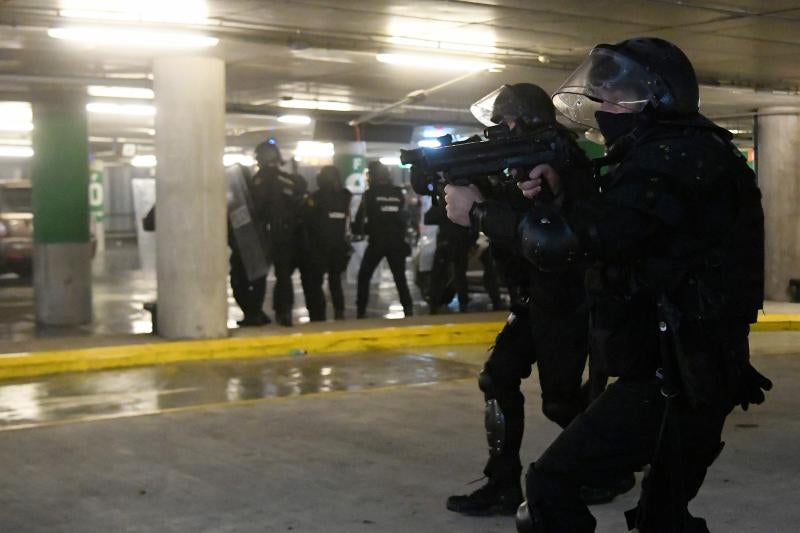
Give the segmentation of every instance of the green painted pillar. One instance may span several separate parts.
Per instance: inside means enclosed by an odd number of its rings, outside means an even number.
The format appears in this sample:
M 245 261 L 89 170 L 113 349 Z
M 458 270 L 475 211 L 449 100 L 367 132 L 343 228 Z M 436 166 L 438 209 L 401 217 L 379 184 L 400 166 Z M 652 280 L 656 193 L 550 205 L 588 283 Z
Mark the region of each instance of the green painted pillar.
M 54 88 L 35 93 L 32 105 L 34 127 L 32 138 L 34 153 L 31 170 L 33 194 L 34 234 L 34 275 L 35 311 L 37 324 L 61 326 L 84 324 L 91 321 L 92 313 L 88 186 L 89 182 L 89 149 L 84 91 Z

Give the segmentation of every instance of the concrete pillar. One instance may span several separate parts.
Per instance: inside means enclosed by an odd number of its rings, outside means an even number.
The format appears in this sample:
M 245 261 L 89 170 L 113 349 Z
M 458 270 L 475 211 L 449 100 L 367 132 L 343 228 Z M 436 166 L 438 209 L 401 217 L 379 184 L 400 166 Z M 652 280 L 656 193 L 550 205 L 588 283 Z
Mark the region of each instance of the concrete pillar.
M 153 64 L 156 113 L 156 259 L 158 294 L 158 334 L 168 338 L 213 338 L 227 336 L 227 249 L 226 188 L 222 161 L 225 139 L 225 68 L 223 60 L 215 58 L 186 55 L 155 58 Z
M 34 127 L 32 138 L 34 153 L 32 169 L 34 228 L 34 285 L 36 322 L 43 325 L 66 326 L 89 323 L 92 318 L 91 269 L 91 254 L 89 238 L 89 203 L 88 199 L 89 165 L 88 134 L 84 91 L 57 88 L 35 92 L 32 105 Z
M 765 215 L 765 297 L 770 300 L 785 301 L 789 299 L 788 284 L 790 278 L 800 278 L 800 108 L 775 108 L 760 109 L 757 124 L 756 166 L 759 184 L 762 192 Z

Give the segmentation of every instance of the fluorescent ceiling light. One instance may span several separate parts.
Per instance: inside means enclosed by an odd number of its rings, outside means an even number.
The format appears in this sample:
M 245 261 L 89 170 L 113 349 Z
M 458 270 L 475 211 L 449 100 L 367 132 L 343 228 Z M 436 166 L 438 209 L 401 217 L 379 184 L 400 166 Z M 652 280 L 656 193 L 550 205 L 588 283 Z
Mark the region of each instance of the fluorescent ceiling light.
M 427 148 L 436 148 L 441 146 L 441 143 L 436 139 L 424 139 L 419 141 L 418 141 L 417 145 L 420 147 Z
M 33 130 L 33 124 L 30 122 L 19 122 L 9 121 L 3 120 L 5 121 L 0 122 L 0 131 L 9 132 L 29 132 Z
M 249 167 L 254 166 L 256 163 L 255 159 L 251 156 L 246 154 L 238 153 L 227 153 L 223 155 L 223 165 L 227 167 L 236 164 L 240 164 L 244 166 Z
M 0 145 L 11 145 L 18 146 L 31 147 L 33 142 L 29 139 L 19 138 L 0 138 Z
M 327 158 L 333 157 L 335 153 L 333 143 L 326 143 L 314 141 L 299 141 L 295 151 L 295 157 L 300 160 L 304 159 Z
M 155 155 L 148 154 L 146 155 L 138 155 L 133 157 L 130 162 L 131 165 L 138 168 L 151 168 L 155 167 L 157 163 Z
M 335 111 L 353 111 L 354 109 L 352 104 L 345 102 L 318 100 L 296 99 L 292 99 L 288 100 L 280 100 L 277 106 L 285 108 Z
M 230 166 L 238 163 L 247 166 L 253 166 L 257 163 L 252 156 L 240 153 L 227 153 L 223 155 L 223 166 Z M 157 164 L 156 155 L 148 154 L 143 155 L 137 155 L 132 158 L 130 162 L 131 165 L 138 168 L 154 168 Z
M 17 158 L 29 158 L 33 156 L 34 152 L 32 148 L 28 146 L 4 146 L 0 145 L 0 157 Z
M 379 158 L 379 162 L 384 165 L 389 166 L 397 166 L 401 164 L 400 158 L 398 157 L 393 156 L 389 156 L 387 157 L 383 157 Z
M 448 50 L 477 53 L 482 54 L 498 54 L 504 52 L 497 47 L 486 45 L 464 43 L 446 42 L 440 42 L 440 48 L 444 50 Z
M 87 27 L 70 27 L 66 28 L 52 28 L 48 30 L 48 35 L 53 38 L 80 42 L 92 44 L 115 45 L 142 48 L 202 48 L 215 46 L 219 41 L 215 38 L 196 34 L 181 32 L 170 32 L 121 28 Z
M 183 24 L 199 24 L 207 22 L 208 11 L 205 0 L 61 0 L 60 16 L 67 18 L 75 18 L 118 21 L 160 22 Z
M 0 102 L 0 116 L 4 121 L 25 122 L 32 122 L 32 112 L 30 103 L 21 101 L 6 101 L 4 102 Z
M 407 46 L 423 48 L 439 48 L 439 42 L 435 40 L 430 40 L 396 36 L 388 37 L 388 41 L 394 44 L 402 46 Z
M 153 89 L 136 87 L 106 86 L 87 86 L 87 93 L 91 96 L 97 97 L 120 98 L 147 99 L 153 99 L 154 97 Z
M 278 117 L 278 121 L 282 123 L 298 125 L 307 125 L 311 123 L 311 118 L 307 116 L 303 115 L 283 115 Z
M 151 116 L 155 115 L 156 110 L 154 106 L 150 105 L 132 104 L 122 104 L 102 102 L 91 102 L 86 105 L 86 110 L 91 113 L 115 115 L 134 116 Z
M 443 69 L 450 70 L 464 70 L 468 71 L 483 70 L 503 68 L 503 65 L 495 63 L 435 55 L 413 55 L 389 53 L 387 54 L 377 54 L 376 57 L 379 62 L 396 65 Z
M 7 102 L 0 102 L 0 131 L 11 132 L 28 132 L 33 129 L 31 104 L 29 102 L 15 101 L 9 101 Z

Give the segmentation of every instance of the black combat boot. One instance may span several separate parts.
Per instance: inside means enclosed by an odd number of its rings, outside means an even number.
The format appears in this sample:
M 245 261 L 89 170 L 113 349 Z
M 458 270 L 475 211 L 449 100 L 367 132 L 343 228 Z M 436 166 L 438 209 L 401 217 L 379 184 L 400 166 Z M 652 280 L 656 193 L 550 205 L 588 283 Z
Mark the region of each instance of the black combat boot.
M 523 496 L 519 476 L 515 479 L 488 478 L 485 484 L 473 492 L 467 495 L 457 495 L 451 496 L 447 499 L 446 508 L 452 511 L 471 516 L 479 516 L 502 515 L 514 516 L 523 500 Z
M 287 312 L 281 311 L 283 312 L 276 312 L 276 320 L 279 325 L 286 327 L 292 327 L 292 316 L 291 311 L 285 311 Z

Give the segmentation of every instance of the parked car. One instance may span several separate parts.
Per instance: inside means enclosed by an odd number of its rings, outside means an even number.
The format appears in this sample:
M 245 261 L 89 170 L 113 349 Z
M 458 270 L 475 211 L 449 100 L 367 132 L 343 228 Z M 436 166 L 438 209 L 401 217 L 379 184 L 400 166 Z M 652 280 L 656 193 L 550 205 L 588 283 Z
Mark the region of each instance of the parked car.
M 32 270 L 33 230 L 32 191 L 30 182 L 23 180 L 0 182 L 0 273 L 12 272 L 22 277 L 30 277 Z

